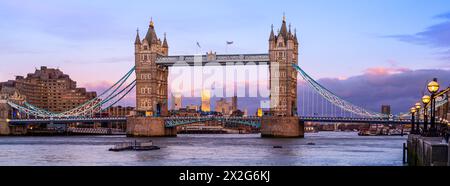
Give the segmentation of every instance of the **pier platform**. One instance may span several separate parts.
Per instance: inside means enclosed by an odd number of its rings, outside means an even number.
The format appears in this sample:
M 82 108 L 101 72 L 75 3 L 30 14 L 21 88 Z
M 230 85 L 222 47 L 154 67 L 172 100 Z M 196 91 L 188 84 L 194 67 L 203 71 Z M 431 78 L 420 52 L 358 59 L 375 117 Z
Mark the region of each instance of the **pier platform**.
M 449 147 L 449 142 L 444 142 L 442 137 L 424 137 L 420 135 L 410 134 L 407 141 L 407 161 L 408 165 L 413 166 L 450 166 Z

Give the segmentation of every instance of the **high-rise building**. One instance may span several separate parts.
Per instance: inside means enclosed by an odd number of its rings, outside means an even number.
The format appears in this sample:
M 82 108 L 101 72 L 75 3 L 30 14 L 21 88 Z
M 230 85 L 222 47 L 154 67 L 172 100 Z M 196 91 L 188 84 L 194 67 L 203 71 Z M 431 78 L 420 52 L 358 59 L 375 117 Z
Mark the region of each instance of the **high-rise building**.
M 13 85 L 18 92 L 26 98 L 26 102 L 43 109 L 53 112 L 63 112 L 74 108 L 96 97 L 96 92 L 87 92 L 85 88 L 77 88 L 76 82 L 70 79 L 70 77 L 58 69 L 48 68 L 43 66 L 32 73 L 29 74 L 25 77 L 21 76 L 17 76 L 14 83 L 10 81 L 4 85 Z M 12 87 L 7 86 L 6 89 Z
M 232 109 L 230 110 L 234 111 L 238 110 L 237 99 L 237 95 L 235 94 L 232 98 Z
M 390 115 L 391 113 L 391 109 L 390 105 L 382 105 L 381 109 L 381 113 L 386 115 Z
M 282 25 L 276 36 L 273 30 L 273 25 L 269 39 L 270 74 L 270 89 L 271 94 L 270 98 L 271 110 L 270 110 L 273 115 L 282 116 L 293 116 L 297 114 L 297 72 L 291 64 L 297 64 L 298 60 L 298 49 L 299 45 L 295 31 L 291 33 L 291 26 L 287 27 L 285 18 L 283 15 Z
M 146 36 L 143 40 L 140 39 L 139 32 L 137 32 L 135 43 L 135 57 L 136 89 L 136 114 L 140 116 L 168 116 L 168 72 L 168 67 L 166 66 L 157 65 L 156 62 L 157 57 L 163 56 L 167 56 L 169 48 L 165 33 L 163 42 L 157 35 L 154 27 L 154 23 L 151 19 Z
M 171 109 L 174 110 L 180 110 L 182 107 L 182 94 L 180 93 L 172 93 L 172 105 Z
M 205 112 L 209 112 L 211 111 L 210 104 L 211 106 L 210 102 L 211 94 L 210 96 L 210 91 L 208 90 L 203 90 L 201 94 L 201 111 Z

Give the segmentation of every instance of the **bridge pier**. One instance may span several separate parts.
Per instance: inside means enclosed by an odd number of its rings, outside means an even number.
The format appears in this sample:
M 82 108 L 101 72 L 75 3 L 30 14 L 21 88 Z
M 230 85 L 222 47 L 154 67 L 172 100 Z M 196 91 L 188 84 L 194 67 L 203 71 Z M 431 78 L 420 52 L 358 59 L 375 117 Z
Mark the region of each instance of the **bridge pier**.
M 7 121 L 9 114 L 10 109 L 11 109 L 7 104 L 5 100 L 0 100 L 0 135 L 10 135 L 10 127 L 8 121 Z
M 175 137 L 177 134 L 176 127 L 171 127 L 169 128 L 165 127 L 165 120 L 164 118 L 156 117 L 140 117 L 135 116 L 131 117 L 127 117 L 127 126 L 126 133 L 128 137 Z
M 290 117 L 270 116 L 265 116 L 261 118 L 261 137 L 282 138 L 303 138 L 304 136 L 304 122 L 302 121 L 297 117 Z

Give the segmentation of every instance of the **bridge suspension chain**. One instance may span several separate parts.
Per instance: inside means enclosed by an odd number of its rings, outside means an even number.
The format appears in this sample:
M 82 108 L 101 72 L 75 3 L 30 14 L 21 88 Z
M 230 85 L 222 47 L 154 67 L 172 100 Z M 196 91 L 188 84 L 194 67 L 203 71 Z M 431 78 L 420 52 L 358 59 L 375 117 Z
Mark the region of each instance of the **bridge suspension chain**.
M 7 101 L 9 105 L 14 108 L 21 112 L 38 117 L 45 118 L 54 118 L 75 117 L 84 116 L 100 112 L 112 106 L 124 98 L 135 86 L 135 80 L 127 85 L 126 87 L 122 88 L 125 83 L 133 73 L 135 71 L 135 67 L 134 67 L 129 71 L 115 83 L 110 87 L 94 98 L 70 110 L 64 112 L 58 113 L 54 113 L 25 102 L 23 106 L 10 101 Z M 108 105 L 104 109 L 100 108 L 110 102 L 111 100 L 112 104 Z M 114 101 L 113 99 L 125 92 L 124 94 Z M 102 98 L 103 95 L 107 95 L 106 97 Z
M 377 118 L 384 118 L 389 116 L 383 114 L 367 110 L 358 106 L 352 104 L 344 100 L 333 93 L 321 85 L 312 78 L 296 64 L 292 64 L 293 67 L 299 72 L 301 77 L 306 81 L 309 86 L 323 98 L 324 98 L 334 105 L 340 108 L 341 110 L 341 117 L 342 115 L 344 110 L 360 116 L 366 117 Z

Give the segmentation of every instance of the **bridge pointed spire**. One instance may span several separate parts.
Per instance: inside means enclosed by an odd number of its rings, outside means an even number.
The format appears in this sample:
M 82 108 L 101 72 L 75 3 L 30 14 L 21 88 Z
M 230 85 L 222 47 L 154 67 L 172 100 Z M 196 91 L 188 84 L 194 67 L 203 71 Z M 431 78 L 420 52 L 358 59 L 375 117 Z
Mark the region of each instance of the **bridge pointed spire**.
M 150 23 L 149 28 L 145 37 L 145 41 L 146 39 L 149 44 L 157 44 L 158 42 L 158 38 L 155 31 L 154 27 L 154 23 L 152 17 Z
M 297 44 L 298 44 L 297 33 L 296 27 L 294 30 L 294 43 Z
M 166 48 L 168 48 L 168 45 L 166 37 L 166 33 L 164 33 L 164 37 L 163 44 L 162 46 Z
M 140 46 L 141 42 L 139 34 L 139 29 L 138 27 L 136 31 L 137 33 L 136 34 L 135 45 L 138 45 L 139 44 Z
M 288 32 L 287 28 L 285 15 L 283 15 L 283 19 L 281 29 L 279 34 L 283 36 L 282 37 L 285 39 L 285 43 L 287 41 L 288 37 Z
M 272 23 L 271 27 L 271 31 L 269 39 L 269 41 L 274 41 L 275 39 L 275 37 L 273 29 L 274 27 Z

